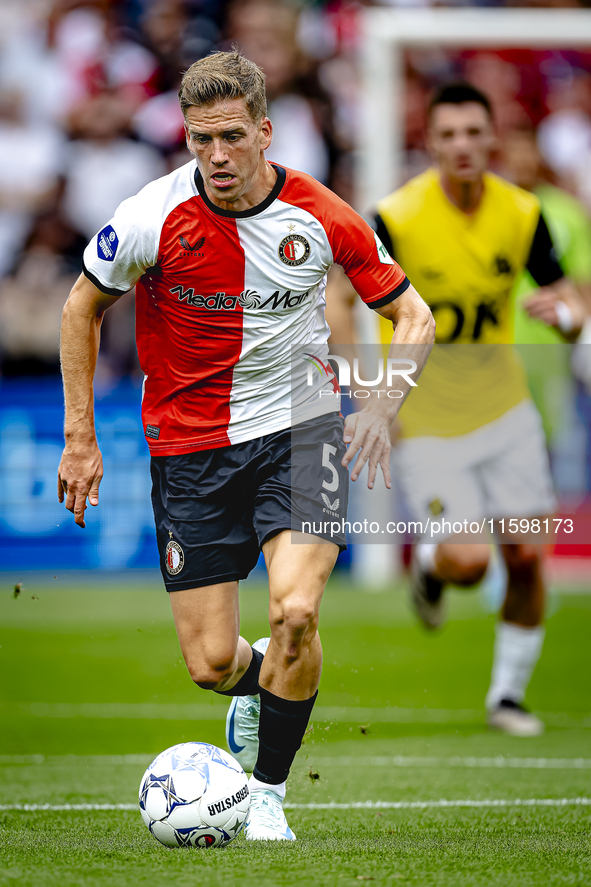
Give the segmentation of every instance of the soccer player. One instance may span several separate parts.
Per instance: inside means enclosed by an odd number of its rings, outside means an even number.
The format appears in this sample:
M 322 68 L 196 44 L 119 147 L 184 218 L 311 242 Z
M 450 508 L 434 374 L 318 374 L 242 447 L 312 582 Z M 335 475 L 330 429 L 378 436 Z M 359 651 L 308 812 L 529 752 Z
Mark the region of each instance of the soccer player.
M 539 199 L 542 213 L 550 231 L 563 271 L 576 285 L 589 304 L 591 277 L 591 222 L 584 205 L 571 194 L 548 183 L 537 144 L 535 130 L 530 127 L 521 127 L 506 134 L 501 145 L 502 175 L 524 190 L 534 193 Z M 533 399 L 542 417 L 546 436 L 551 448 L 564 427 L 572 398 L 571 360 L 576 366 L 577 354 L 585 353 L 585 348 L 574 352 L 569 347 L 551 348 L 537 347 L 520 349 Z M 512 293 L 514 338 L 518 342 L 538 345 L 564 343 L 560 332 L 529 315 L 522 307 L 522 302 L 528 298 L 536 284 L 525 270 L 517 279 Z M 551 397 L 548 397 L 548 381 L 552 378 Z M 576 398 L 586 399 L 586 395 L 580 391 Z M 562 322 L 568 321 L 568 314 Z
M 538 197 L 543 215 L 551 233 L 562 269 L 584 293 L 588 293 L 591 282 L 591 221 L 583 204 L 571 194 L 549 183 L 543 176 L 543 166 L 536 140 L 535 129 L 522 127 L 512 131 L 504 137 L 501 151 L 503 175 L 524 190 L 532 192 Z M 525 271 L 516 282 L 513 317 L 515 340 L 521 343 L 559 343 L 563 340 L 557 331 L 531 318 L 521 307 L 521 302 L 536 286 Z
M 137 346 L 145 380 L 142 408 L 144 431 L 152 455 L 153 504 L 161 566 L 184 659 L 195 684 L 235 698 L 227 722 L 232 751 L 255 770 L 250 781 L 251 807 L 245 830 L 248 839 L 294 840 L 282 808 L 287 776 L 309 721 L 321 675 L 321 647 L 317 630 L 320 600 L 344 538 L 323 532 L 293 543 L 292 485 L 304 494 L 295 518 L 326 524 L 321 491 L 332 491 L 332 509 L 345 516 L 349 464 L 354 481 L 367 461 L 370 487 L 380 464 L 389 483 L 389 428 L 399 402 L 374 399 L 343 428 L 337 398 L 317 396 L 334 388 L 334 376 L 326 359 L 329 331 L 324 316 L 325 276 L 333 261 L 341 264 L 365 302 L 394 325 L 393 343 L 424 343 L 416 356 L 419 367 L 435 332 L 431 313 L 396 263 L 384 252 L 373 231 L 349 206 L 309 176 L 267 162 L 264 153 L 271 143 L 272 125 L 266 114 L 264 76 L 258 67 L 235 52 L 213 54 L 193 64 L 184 75 L 179 93 L 191 162 L 122 203 L 112 220 L 94 237 L 84 253 L 84 268 L 65 305 L 62 328 L 62 361 L 65 397 L 65 448 L 59 468 L 58 495 L 82 528 L 87 501 L 97 506 L 102 467 L 93 421 L 93 384 L 102 315 L 123 294 L 136 286 Z M 271 638 L 252 647 L 239 634 L 238 582 L 254 567 L 262 548 L 269 577 Z M 306 387 L 306 374 L 292 373 L 292 349 L 303 350 L 315 369 L 315 385 Z M 291 474 L 291 434 L 303 443 L 306 463 Z
M 436 165 L 379 202 L 373 225 L 389 252 L 401 263 L 430 306 L 437 324 L 436 343 L 454 344 L 455 348 L 434 350 L 416 391 L 401 412 L 402 437 L 396 448 L 401 484 L 414 518 L 436 530 L 439 537 L 423 539 L 414 549 L 411 592 L 414 609 L 427 628 L 442 625 L 444 592 L 448 583 L 469 587 L 481 581 L 489 564 L 490 546 L 482 536 L 470 545 L 465 534 L 450 532 L 449 526 L 491 519 L 545 518 L 555 507 L 541 422 L 530 398 L 522 370 L 505 343 L 512 343 L 510 292 L 517 275 L 526 267 L 541 289 L 525 303 L 530 313 L 559 328 L 560 305 L 569 310 L 574 335 L 582 323 L 582 306 L 574 287 L 563 275 L 537 198 L 486 171 L 495 137 L 488 98 L 468 84 L 452 84 L 439 90 L 428 107 L 428 144 Z M 528 539 L 505 536 L 500 544 L 508 575 L 505 599 L 497 628 L 491 685 L 485 702 L 489 726 L 518 736 L 535 735 L 543 731 L 543 723 L 523 707 L 525 691 L 542 648 L 545 585 L 542 567 L 542 547 Z M 352 294 L 350 285 L 338 277 L 327 292 L 327 318 L 338 341 L 350 341 Z

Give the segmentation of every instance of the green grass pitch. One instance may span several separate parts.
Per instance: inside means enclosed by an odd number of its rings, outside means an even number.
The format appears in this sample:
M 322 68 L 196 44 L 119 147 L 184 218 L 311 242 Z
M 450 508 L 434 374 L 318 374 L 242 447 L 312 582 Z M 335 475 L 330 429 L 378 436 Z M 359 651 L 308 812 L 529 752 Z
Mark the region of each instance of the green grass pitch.
M 87 579 L 52 588 L 32 580 L 15 600 L 8 579 L 0 587 L 0 885 L 43 887 L 243 885 L 351 885 L 366 881 L 379 885 L 500 885 L 504 887 L 591 884 L 591 682 L 590 678 L 591 596 L 562 594 L 554 598 L 543 657 L 530 687 L 527 703 L 547 720 L 547 733 L 536 739 L 514 739 L 486 732 L 482 708 L 490 671 L 494 618 L 484 610 L 476 593 L 452 594 L 449 625 L 437 637 L 423 633 L 408 614 L 402 589 L 366 595 L 335 579 L 326 593 L 321 616 L 324 670 L 314 722 L 296 761 L 288 786 L 289 820 L 299 839 L 294 845 L 251 845 L 241 836 L 223 851 L 166 850 L 149 835 L 136 810 L 54 809 L 69 805 L 136 804 L 139 781 L 147 764 L 159 751 L 180 741 L 203 740 L 224 746 L 225 699 L 194 688 L 181 660 L 166 594 L 158 583 L 93 585 Z M 255 583 L 242 594 L 243 634 L 252 642 L 266 633 L 266 591 Z M 50 806 L 45 810 L 14 809 L 29 804 Z

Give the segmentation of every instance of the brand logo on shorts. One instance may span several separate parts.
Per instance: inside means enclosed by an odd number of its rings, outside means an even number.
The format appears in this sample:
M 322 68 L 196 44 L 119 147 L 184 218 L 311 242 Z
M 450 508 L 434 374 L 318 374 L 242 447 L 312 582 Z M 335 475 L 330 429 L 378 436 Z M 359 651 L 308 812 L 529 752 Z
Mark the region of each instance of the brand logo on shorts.
M 327 508 L 323 508 L 323 512 L 331 515 L 332 516 L 338 517 L 339 513 L 340 499 L 336 498 L 332 503 L 329 498 L 325 493 L 321 493 L 321 497 L 324 504 Z
M 302 264 L 309 258 L 311 250 L 309 242 L 302 235 L 296 234 L 290 234 L 281 241 L 278 250 L 278 254 L 281 261 L 288 266 L 298 266 Z
M 445 509 L 440 499 L 436 498 L 430 502 L 428 507 L 430 511 L 433 516 L 437 516 L 442 513 Z
M 184 568 L 184 553 L 182 548 L 176 541 L 170 540 L 167 545 L 165 551 L 165 563 L 167 571 L 170 575 L 176 575 Z

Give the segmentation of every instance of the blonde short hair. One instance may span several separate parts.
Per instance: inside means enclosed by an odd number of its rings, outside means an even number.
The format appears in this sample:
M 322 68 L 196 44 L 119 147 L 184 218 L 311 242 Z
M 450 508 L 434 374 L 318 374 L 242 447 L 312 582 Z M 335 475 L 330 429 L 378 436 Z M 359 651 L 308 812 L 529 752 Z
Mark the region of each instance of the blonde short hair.
M 187 109 L 192 106 L 206 106 L 223 99 L 244 98 L 249 114 L 256 123 L 266 116 L 267 108 L 265 85 L 265 76 L 259 67 L 236 51 L 213 53 L 193 63 L 183 76 L 179 92 L 179 99 L 182 112 L 186 116 Z

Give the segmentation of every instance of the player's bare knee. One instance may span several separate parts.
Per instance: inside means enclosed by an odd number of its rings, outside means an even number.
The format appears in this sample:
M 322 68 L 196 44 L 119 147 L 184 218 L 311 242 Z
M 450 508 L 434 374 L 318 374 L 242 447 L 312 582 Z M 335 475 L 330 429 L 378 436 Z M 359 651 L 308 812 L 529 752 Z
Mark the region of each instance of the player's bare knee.
M 296 595 L 286 598 L 271 608 L 271 631 L 273 639 L 282 649 L 287 658 L 297 658 L 302 647 L 305 643 L 316 635 L 319 614 L 317 604 Z
M 442 546 L 441 556 L 438 560 L 438 567 L 441 566 L 447 578 L 456 584 L 464 586 L 471 586 L 481 581 L 488 567 L 490 554 L 488 545 L 479 545 L 461 544 Z
M 191 673 L 191 677 L 194 683 L 202 689 L 207 690 L 216 690 L 224 687 L 226 678 L 230 676 L 231 672 L 223 672 L 207 671 L 205 668 L 196 672 L 195 674 Z
M 187 660 L 186 664 L 190 675 L 193 682 L 203 689 L 210 690 L 214 690 L 224 684 L 225 680 L 234 673 L 234 656 L 228 656 L 220 655 L 205 659 Z
M 486 572 L 488 565 L 488 559 L 484 560 L 481 559 L 473 561 L 462 566 L 461 576 L 462 584 L 469 586 L 475 585 L 482 580 Z

